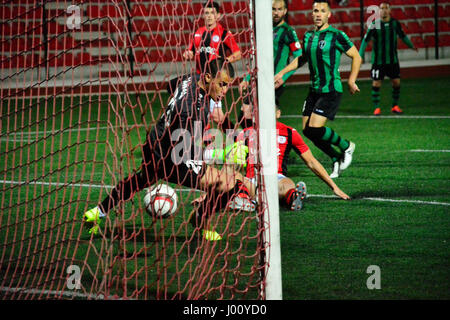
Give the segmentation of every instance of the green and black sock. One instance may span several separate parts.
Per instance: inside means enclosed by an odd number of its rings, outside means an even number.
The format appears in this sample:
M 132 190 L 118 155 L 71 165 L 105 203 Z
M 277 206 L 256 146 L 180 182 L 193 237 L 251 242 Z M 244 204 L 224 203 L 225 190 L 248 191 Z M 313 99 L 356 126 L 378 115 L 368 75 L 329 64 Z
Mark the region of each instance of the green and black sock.
M 304 135 L 309 139 L 321 150 L 331 158 L 332 162 L 336 162 L 341 158 L 343 150 L 345 150 L 350 145 L 345 140 L 340 138 L 332 129 L 325 127 L 316 128 L 307 126 L 303 131 Z M 339 147 L 340 151 L 334 149 L 333 144 Z M 345 149 L 341 149 L 341 147 L 345 147 Z M 334 143 L 331 142 L 334 141 Z
M 379 108 L 380 106 L 380 87 L 378 87 L 372 86 L 371 96 L 372 100 L 372 101 L 374 108 Z
M 348 148 L 350 144 L 348 140 L 342 139 L 333 129 L 326 127 L 324 127 L 325 131 L 322 137 L 322 140 L 327 141 L 336 146 L 343 152 Z
M 392 90 L 392 107 L 397 106 L 398 106 L 400 97 L 400 87 L 393 87 Z

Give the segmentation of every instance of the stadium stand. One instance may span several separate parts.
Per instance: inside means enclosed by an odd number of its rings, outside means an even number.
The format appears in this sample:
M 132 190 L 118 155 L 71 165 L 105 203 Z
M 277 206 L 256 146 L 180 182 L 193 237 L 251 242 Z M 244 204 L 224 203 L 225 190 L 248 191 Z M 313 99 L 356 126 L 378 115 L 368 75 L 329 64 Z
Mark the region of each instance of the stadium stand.
M 100 74 L 106 70 L 116 70 L 118 75 L 131 68 L 135 70 L 134 74 L 147 74 L 153 62 L 182 62 L 182 53 L 188 44 L 190 34 L 202 24 L 202 19 L 199 15 L 203 1 L 197 1 L 184 4 L 174 1 L 170 4 L 157 4 L 153 1 L 131 1 L 128 9 L 126 3 L 117 1 L 118 5 L 108 2 L 100 3 L 84 2 L 79 5 L 81 9 L 81 29 L 70 30 L 66 24 L 68 16 L 66 2 L 49 2 L 45 7 L 36 5 L 32 2 L 11 2 L 0 8 L 2 66 L 8 68 L 18 68 L 41 66 L 40 62 L 48 61 L 49 67 L 57 68 L 49 72 L 58 73 L 58 68 L 71 67 L 78 62 L 86 63 L 99 63 Z M 391 2 L 393 16 L 402 22 L 406 33 L 421 50 L 419 59 L 428 59 L 433 57 L 435 42 L 434 4 L 426 0 L 395 0 Z M 249 23 L 247 12 L 249 8 L 246 1 L 226 0 L 222 2 L 223 14 L 222 23 L 235 34 L 245 58 L 250 48 L 250 34 L 245 28 Z M 336 6 L 333 10 L 332 24 L 346 32 L 358 47 L 361 41 L 360 1 L 352 0 L 344 7 Z M 300 38 L 311 26 L 310 14 L 313 0 L 288 1 L 288 21 L 296 30 Z M 442 58 L 447 58 L 450 34 L 450 2 L 441 2 L 439 4 L 439 45 L 442 49 Z M 400 42 L 400 59 L 418 59 Z M 119 56 L 127 58 L 130 66 L 119 65 L 112 68 L 107 63 L 117 63 Z M 365 11 L 364 22 L 370 14 Z M 365 1 L 367 7 L 372 1 Z M 11 17 L 21 16 L 18 20 Z

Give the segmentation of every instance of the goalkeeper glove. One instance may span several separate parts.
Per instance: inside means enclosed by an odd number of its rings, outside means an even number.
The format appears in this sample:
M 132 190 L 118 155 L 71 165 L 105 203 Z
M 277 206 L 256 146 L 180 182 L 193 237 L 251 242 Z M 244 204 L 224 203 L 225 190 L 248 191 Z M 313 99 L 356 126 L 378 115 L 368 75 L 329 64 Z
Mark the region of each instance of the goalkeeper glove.
M 227 146 L 224 153 L 224 161 L 228 163 L 229 162 L 240 165 L 242 165 L 246 166 L 247 162 L 248 147 L 242 142 L 236 142 L 231 145 Z
M 211 150 L 207 156 L 205 152 L 205 158 L 213 160 L 221 160 L 225 163 L 231 163 L 239 165 L 243 165 L 246 166 L 246 160 L 248 152 L 248 147 L 241 142 L 237 142 L 228 146 L 224 149 L 217 149 Z

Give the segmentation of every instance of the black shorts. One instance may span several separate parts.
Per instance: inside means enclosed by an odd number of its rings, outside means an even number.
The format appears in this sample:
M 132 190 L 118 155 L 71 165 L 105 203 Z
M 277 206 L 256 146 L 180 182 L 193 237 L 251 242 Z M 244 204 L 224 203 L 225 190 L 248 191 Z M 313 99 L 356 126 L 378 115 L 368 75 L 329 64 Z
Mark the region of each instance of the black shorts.
M 334 120 L 336 114 L 338 110 L 340 104 L 342 93 L 337 92 L 323 93 L 315 93 L 311 89 L 304 103 L 302 114 L 304 116 L 309 116 L 313 113 L 326 117 L 330 120 Z
M 199 189 L 200 185 L 200 180 L 206 170 L 206 163 L 201 160 L 182 160 L 172 155 L 173 147 L 162 148 L 165 154 L 161 156 L 159 153 L 159 145 L 156 151 L 151 140 L 148 136 L 146 142 L 142 148 L 143 155 L 142 166 L 142 170 L 146 172 L 144 174 L 150 182 L 157 181 L 161 179 L 177 184 L 185 186 L 190 188 Z
M 371 78 L 374 80 L 383 80 L 386 76 L 390 78 L 391 79 L 395 79 L 400 78 L 400 68 L 399 63 L 395 63 L 397 64 L 377 65 L 372 65 L 371 74 Z

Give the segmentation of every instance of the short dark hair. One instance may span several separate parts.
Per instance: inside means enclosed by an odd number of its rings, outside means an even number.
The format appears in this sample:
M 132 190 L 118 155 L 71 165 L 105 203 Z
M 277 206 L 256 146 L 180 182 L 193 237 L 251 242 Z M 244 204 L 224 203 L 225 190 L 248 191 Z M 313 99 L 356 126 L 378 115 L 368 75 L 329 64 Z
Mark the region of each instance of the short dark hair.
M 225 60 L 221 58 L 217 58 L 212 60 L 207 63 L 206 64 L 204 70 L 205 73 L 210 73 L 213 78 L 217 76 L 217 73 L 223 69 L 225 69 L 230 77 L 233 78 L 235 77 L 235 72 L 233 67 L 232 64 Z
M 314 3 L 327 3 L 329 8 L 331 8 L 330 1 L 328 0 L 314 0 Z
M 274 0 L 272 1 L 283 2 L 286 9 L 288 9 L 288 6 L 286 0 Z
M 220 13 L 220 7 L 218 3 L 213 1 L 214 0 L 209 0 L 205 2 L 203 8 L 215 8 L 217 13 Z

